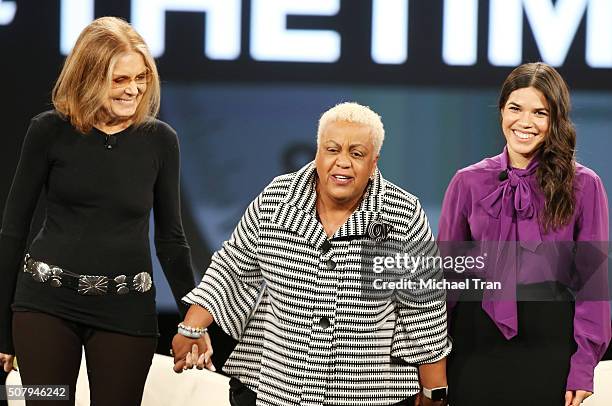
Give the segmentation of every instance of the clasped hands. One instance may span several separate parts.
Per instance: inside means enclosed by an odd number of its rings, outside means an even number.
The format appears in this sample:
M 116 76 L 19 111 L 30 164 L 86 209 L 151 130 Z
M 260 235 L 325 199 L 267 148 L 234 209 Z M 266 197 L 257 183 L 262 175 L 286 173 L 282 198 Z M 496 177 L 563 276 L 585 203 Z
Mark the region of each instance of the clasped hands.
M 200 370 L 205 368 L 214 372 L 216 369 L 212 362 L 213 351 L 209 335 L 206 332 L 201 338 L 195 339 L 189 338 L 179 334 L 175 335 L 172 341 L 172 353 L 174 357 L 174 365 L 173 370 L 177 373 L 181 373 L 185 370 L 195 367 Z

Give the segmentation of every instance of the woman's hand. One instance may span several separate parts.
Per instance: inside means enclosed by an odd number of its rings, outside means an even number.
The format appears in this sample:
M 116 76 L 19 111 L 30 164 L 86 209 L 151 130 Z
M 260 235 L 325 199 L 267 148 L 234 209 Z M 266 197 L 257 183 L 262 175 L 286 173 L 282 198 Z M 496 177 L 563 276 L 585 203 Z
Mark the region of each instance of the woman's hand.
M 178 373 L 195 366 L 199 369 L 207 368 L 212 371 L 216 371 L 211 359 L 213 352 L 210 337 L 206 331 L 204 335 L 197 339 L 187 337 L 177 333 L 172 340 L 172 354 L 174 357 L 174 365 L 173 370 Z M 191 305 L 183 321 L 184 325 L 189 326 L 200 326 L 197 328 L 204 328 L 210 326 L 214 321 L 213 317 L 208 310 L 198 305 Z
M 8 373 L 12 371 L 13 370 L 17 370 L 14 365 L 14 355 L 7 354 L 3 353 L 0 353 L 0 365 L 2 365 L 4 372 Z
M 581 390 L 576 390 L 574 391 L 566 391 L 565 398 L 565 406 L 578 406 L 587 398 L 593 394 L 592 392 Z
M 448 405 L 446 400 L 436 401 L 429 399 L 420 392 L 416 395 L 414 406 L 444 406 Z
M 211 359 L 213 351 L 209 335 L 206 332 L 200 339 L 193 339 L 177 334 L 173 337 L 172 347 L 175 364 L 173 370 L 179 374 L 184 370 L 193 368 L 194 365 L 199 369 L 207 368 L 212 371 L 216 371 Z
M 208 334 L 206 333 L 204 337 L 207 343 L 207 351 L 200 354 L 200 351 L 197 345 L 193 344 L 191 352 L 186 355 L 186 369 L 191 369 L 194 365 L 197 369 L 201 370 L 205 368 L 214 372 L 216 371 L 211 359 L 213 352 Z

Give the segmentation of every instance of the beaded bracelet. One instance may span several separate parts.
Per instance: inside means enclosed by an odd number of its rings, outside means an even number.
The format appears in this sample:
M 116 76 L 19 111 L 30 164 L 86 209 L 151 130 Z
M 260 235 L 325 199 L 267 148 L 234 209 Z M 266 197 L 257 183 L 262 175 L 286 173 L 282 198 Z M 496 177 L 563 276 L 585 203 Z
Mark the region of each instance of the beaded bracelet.
M 207 332 L 207 328 L 203 327 L 194 327 L 188 326 L 182 323 L 179 323 L 177 327 L 177 333 L 186 337 L 196 339 L 200 338 Z

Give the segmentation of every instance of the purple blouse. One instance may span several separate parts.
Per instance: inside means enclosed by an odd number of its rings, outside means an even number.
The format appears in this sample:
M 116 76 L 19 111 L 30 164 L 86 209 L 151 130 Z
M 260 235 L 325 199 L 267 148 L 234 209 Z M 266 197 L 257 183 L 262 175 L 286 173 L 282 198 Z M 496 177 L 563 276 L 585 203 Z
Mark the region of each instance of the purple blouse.
M 596 173 L 583 165 L 576 164 L 575 185 L 576 208 L 569 223 L 560 228 L 545 232 L 538 222 L 538 215 L 544 211 L 545 197 L 536 180 L 537 157 L 524 169 L 512 168 L 509 163 L 506 147 L 502 153 L 458 171 L 451 181 L 445 195 L 439 225 L 438 241 L 517 241 L 516 267 L 492 267 L 490 272 L 503 272 L 503 275 L 493 275 L 493 279 L 504 282 L 504 290 L 514 295 L 516 284 L 525 284 L 549 281 L 556 281 L 573 288 L 576 280 L 587 279 L 584 275 L 599 274 L 598 279 L 592 277 L 591 290 L 595 284 L 600 292 L 576 296 L 574 323 L 574 336 L 578 350 L 572 355 L 566 390 L 582 390 L 593 391 L 593 377 L 594 369 L 606 350 L 611 338 L 610 306 L 607 297 L 607 273 L 608 203 L 604 186 Z M 489 315 L 506 338 L 510 339 L 518 333 L 516 300 L 497 300 L 484 293 L 483 300 L 483 310 Z M 593 242 L 600 247 L 603 260 L 595 262 L 561 257 L 565 254 L 558 247 L 568 246 L 572 242 Z M 555 248 L 555 253 L 542 255 L 540 251 Z M 590 253 L 582 256 L 593 258 Z M 453 303 L 449 303 L 449 314 L 452 307 Z

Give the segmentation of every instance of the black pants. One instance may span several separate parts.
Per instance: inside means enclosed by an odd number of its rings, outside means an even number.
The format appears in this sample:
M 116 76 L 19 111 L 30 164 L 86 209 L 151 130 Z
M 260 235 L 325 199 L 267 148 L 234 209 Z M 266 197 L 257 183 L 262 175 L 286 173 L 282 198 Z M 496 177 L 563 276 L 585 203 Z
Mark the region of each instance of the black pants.
M 570 295 L 564 288 L 548 283 L 529 285 L 518 285 L 517 295 L 526 299 L 517 303 L 518 321 L 518 335 L 510 340 L 506 340 L 488 315 L 483 311 L 481 302 L 462 302 L 457 304 L 453 313 L 450 333 L 453 339 L 453 351 L 448 359 L 447 372 L 449 387 L 449 405 L 454 406 L 507 406 L 519 404 L 539 406 L 564 405 L 565 387 L 570 364 L 570 358 L 576 349 L 573 333 L 574 304 Z M 533 301 L 540 298 L 547 301 Z
M 40 405 L 44 406 L 73 405 L 77 379 L 80 367 L 83 345 L 85 350 L 92 406 L 133 406 L 140 405 L 145 382 L 151 364 L 157 341 L 156 337 L 137 337 L 100 330 L 39 312 L 20 312 L 13 314 L 13 336 L 19 368 L 23 385 L 69 385 L 70 401 L 27 401 L 28 406 Z
M 230 391 L 229 389 L 230 404 L 233 406 L 256 406 L 256 393 L 254 392 L 236 378 L 230 378 Z M 414 406 L 415 396 L 412 396 L 398 403 L 391 405 L 392 406 Z

